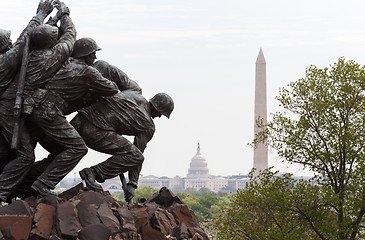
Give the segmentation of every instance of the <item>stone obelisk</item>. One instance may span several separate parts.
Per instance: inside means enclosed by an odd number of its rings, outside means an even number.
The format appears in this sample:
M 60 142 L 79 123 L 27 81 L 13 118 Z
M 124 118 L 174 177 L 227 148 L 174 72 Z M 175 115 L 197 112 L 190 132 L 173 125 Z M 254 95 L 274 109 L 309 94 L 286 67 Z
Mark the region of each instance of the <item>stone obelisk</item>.
M 262 129 L 258 128 L 256 123 L 259 118 L 263 118 L 262 119 L 265 126 L 267 122 L 267 108 L 266 85 L 266 62 L 263 53 L 261 47 L 256 61 L 255 86 L 255 98 L 254 127 L 254 131 L 255 135 Z M 260 171 L 264 170 L 268 168 L 268 146 L 264 143 L 259 143 L 254 150 L 254 159 L 253 166 L 256 170 L 255 172 L 256 174 Z

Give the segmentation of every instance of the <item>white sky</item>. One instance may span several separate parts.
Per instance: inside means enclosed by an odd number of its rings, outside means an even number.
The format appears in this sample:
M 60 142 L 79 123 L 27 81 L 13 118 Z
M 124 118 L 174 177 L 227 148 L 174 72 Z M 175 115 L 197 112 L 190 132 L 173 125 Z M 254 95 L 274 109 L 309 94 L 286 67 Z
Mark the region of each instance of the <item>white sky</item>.
M 342 56 L 365 65 L 365 1 L 318 0 L 296 1 L 291 0 L 261 1 L 224 0 L 77 0 L 64 2 L 69 6 L 79 37 L 93 37 L 103 49 L 97 53 L 97 57 L 117 66 L 125 72 L 142 87 L 144 96 L 148 99 L 158 92 L 165 92 L 172 96 L 175 102 L 175 109 L 169 120 L 163 117 L 155 120 L 156 134 L 145 150 L 145 161 L 142 172 L 145 175 L 170 176 L 186 176 L 190 161 L 196 153 L 198 141 L 201 145 L 201 153 L 206 157 L 211 174 L 218 175 L 247 174 L 253 166 L 253 150 L 247 145 L 253 139 L 255 63 L 260 47 L 262 47 L 267 66 L 268 112 L 278 111 L 278 102 L 274 99 L 280 87 L 285 87 L 288 83 L 304 76 L 305 69 L 311 64 L 324 68 Z M 0 10 L 1 28 L 12 30 L 13 42 L 34 14 L 38 4 L 36 0 L 3 1 Z M 105 160 L 107 156 L 90 151 L 69 175 L 70 176 L 82 169 Z M 278 170 L 287 171 L 287 166 L 270 153 L 269 165 L 276 165 Z M 46 154 L 37 147 L 37 160 Z M 300 169 L 290 166 L 290 171 L 297 174 Z

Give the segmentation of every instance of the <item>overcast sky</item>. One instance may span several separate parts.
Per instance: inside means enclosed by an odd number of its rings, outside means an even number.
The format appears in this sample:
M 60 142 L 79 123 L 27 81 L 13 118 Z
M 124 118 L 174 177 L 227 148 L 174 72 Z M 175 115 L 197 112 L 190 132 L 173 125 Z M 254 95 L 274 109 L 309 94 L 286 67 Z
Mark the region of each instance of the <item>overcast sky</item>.
M 278 102 L 274 99 L 280 88 L 304 76 L 305 68 L 312 64 L 322 68 L 330 65 L 342 56 L 365 65 L 365 1 L 314 0 L 300 1 L 286 0 L 264 1 L 222 0 L 97 0 L 70 0 L 65 2 L 69 7 L 79 37 L 93 37 L 102 49 L 96 56 L 116 66 L 125 72 L 142 87 L 144 96 L 149 99 L 158 92 L 167 92 L 175 100 L 175 109 L 169 120 L 163 117 L 155 120 L 156 128 L 155 136 L 147 146 L 142 174 L 173 177 L 177 175 L 185 178 L 191 159 L 196 153 L 198 142 L 200 142 L 201 152 L 207 159 L 210 174 L 219 175 L 248 174 L 253 165 L 253 151 L 248 144 L 253 139 L 255 62 L 261 47 L 267 63 L 267 97 L 269 113 L 279 110 Z M 31 0 L 3 1 L 0 10 L 1 28 L 11 29 L 13 42 L 35 13 L 39 1 Z M 89 151 L 69 176 L 83 168 L 104 161 L 108 156 Z M 281 163 L 271 150 L 269 164 L 280 170 L 300 174 L 299 167 L 291 167 Z M 37 148 L 37 160 L 44 156 L 45 152 Z

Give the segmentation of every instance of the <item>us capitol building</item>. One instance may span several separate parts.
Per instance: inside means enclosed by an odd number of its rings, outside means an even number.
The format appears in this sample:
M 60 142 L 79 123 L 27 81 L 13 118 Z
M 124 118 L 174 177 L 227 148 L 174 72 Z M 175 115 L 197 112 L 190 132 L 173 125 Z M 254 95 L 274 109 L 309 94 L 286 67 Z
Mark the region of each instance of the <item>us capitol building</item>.
M 173 178 L 163 177 L 159 177 L 151 175 L 145 176 L 141 176 L 139 180 L 139 186 L 151 186 L 156 189 L 159 189 L 165 186 L 175 192 L 183 191 L 188 188 L 193 188 L 197 190 L 203 188 L 207 188 L 214 192 L 234 192 L 238 189 L 244 187 L 246 183 L 249 179 L 247 175 L 235 175 L 228 177 L 217 176 L 209 175 L 209 170 L 206 158 L 201 154 L 200 149 L 200 144 L 198 143 L 197 153 L 193 157 L 190 163 L 190 167 L 188 168 L 188 172 L 185 178 L 177 176 Z M 102 185 L 104 189 L 111 192 L 118 191 L 122 191 L 122 187 L 119 178 L 114 179 L 106 180 Z

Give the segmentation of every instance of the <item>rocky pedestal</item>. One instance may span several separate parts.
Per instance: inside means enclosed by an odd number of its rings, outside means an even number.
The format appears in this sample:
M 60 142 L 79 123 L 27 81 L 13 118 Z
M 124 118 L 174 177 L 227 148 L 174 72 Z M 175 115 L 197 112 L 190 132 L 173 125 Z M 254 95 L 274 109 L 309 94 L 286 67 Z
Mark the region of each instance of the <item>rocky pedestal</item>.
M 59 198 L 49 197 L 37 199 L 33 197 L 15 201 L 9 205 L 0 208 L 0 240 L 49 240 L 77 239 L 82 240 L 178 240 L 186 239 L 193 240 L 205 240 L 209 238 L 202 229 L 194 215 L 183 202 L 168 189 L 164 188 L 145 201 L 127 205 L 112 198 L 108 192 L 95 192 L 85 188 L 80 184 L 59 195 Z

